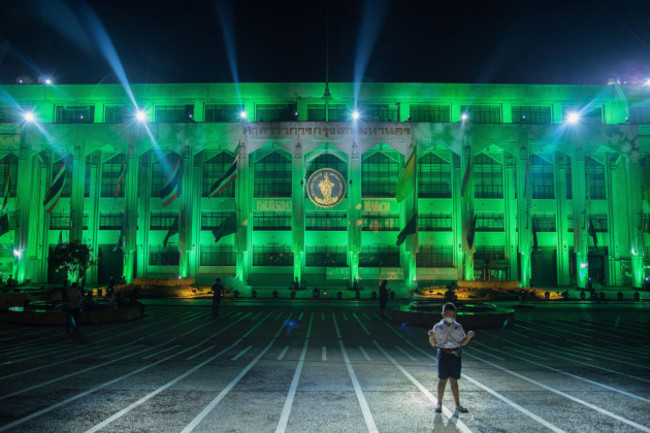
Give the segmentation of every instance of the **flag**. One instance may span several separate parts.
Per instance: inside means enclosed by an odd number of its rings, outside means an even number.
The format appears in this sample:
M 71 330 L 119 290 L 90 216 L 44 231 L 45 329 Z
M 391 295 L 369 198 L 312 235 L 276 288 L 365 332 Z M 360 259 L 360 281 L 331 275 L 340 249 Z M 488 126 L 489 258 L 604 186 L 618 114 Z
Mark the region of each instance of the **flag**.
M 532 239 L 533 249 L 537 251 L 538 245 L 537 230 L 537 226 L 536 221 L 534 215 L 532 218 Z
M 466 247 L 468 252 L 474 250 L 474 245 L 476 226 L 476 214 L 474 213 L 472 208 L 468 222 L 468 226 L 466 234 Z
M 60 231 L 58 242 L 56 248 L 58 248 L 62 247 L 63 243 L 63 238 L 62 231 Z
M 594 247 L 597 248 L 597 235 L 593 221 L 590 216 L 588 224 L 588 232 L 589 234 L 592 238 L 594 243 Z
M 1 209 L 2 210 L 4 210 L 7 204 L 9 196 L 10 182 L 10 167 L 8 167 L 3 190 L 3 203 Z
M 473 184 L 473 168 L 471 162 L 471 155 L 467 159 L 467 164 L 465 172 L 462 180 L 461 189 L 461 195 L 465 201 L 469 201 L 471 198 L 469 193 Z
M 66 169 L 65 171 L 66 162 L 64 158 L 58 170 L 54 175 L 49 189 L 47 193 L 43 204 L 45 208 L 47 213 L 51 213 L 54 208 L 58 202 L 60 198 L 65 185 L 66 179 Z
M 3 212 L 1 217 L 0 215 L 0 237 L 9 232 L 9 222 L 8 213 L 4 212 Z
M 532 198 L 532 194 L 531 193 L 529 198 L 529 194 L 530 192 L 531 170 L 531 164 L 530 157 L 526 158 L 526 163 L 524 177 L 524 187 L 523 191 L 524 199 L 529 200 L 527 199 Z
M 119 189 L 120 185 L 123 181 L 125 175 L 126 167 L 125 162 L 123 162 L 116 182 L 115 191 L 115 197 L 116 199 L 119 195 Z
M 414 149 L 397 183 L 395 197 L 398 203 L 403 201 L 415 188 L 415 169 L 416 159 L 415 157 L 416 153 Z
M 177 215 L 169 229 L 167 234 L 163 242 L 164 249 L 165 248 L 170 237 L 175 235 L 179 233 L 179 218 Z
M 219 241 L 223 236 L 229 235 L 235 233 L 237 228 L 236 214 L 232 212 L 232 214 L 223 220 L 219 226 L 212 230 L 212 234 L 214 235 L 215 239 L 215 243 Z
M 122 248 L 123 252 L 125 248 L 124 247 L 125 241 L 124 237 L 124 233 L 123 230 L 120 234 L 120 235 L 117 242 L 112 251 L 116 253 L 118 249 Z
M 234 159 L 231 165 L 223 176 L 218 179 L 212 186 L 210 190 L 209 197 L 211 198 L 218 194 L 228 186 L 231 182 L 235 180 L 237 176 L 237 172 L 238 160 L 239 154 Z
M 169 173 L 163 186 L 161 190 L 161 198 L 163 202 L 163 207 L 166 207 L 172 203 L 175 199 L 181 195 L 181 182 L 182 178 L 181 167 L 181 158 L 177 157 L 176 161 L 172 169 Z
M 417 230 L 417 215 L 413 215 L 413 216 L 402 231 L 398 234 L 397 239 L 396 245 L 399 246 L 405 241 L 407 236 L 415 234 Z

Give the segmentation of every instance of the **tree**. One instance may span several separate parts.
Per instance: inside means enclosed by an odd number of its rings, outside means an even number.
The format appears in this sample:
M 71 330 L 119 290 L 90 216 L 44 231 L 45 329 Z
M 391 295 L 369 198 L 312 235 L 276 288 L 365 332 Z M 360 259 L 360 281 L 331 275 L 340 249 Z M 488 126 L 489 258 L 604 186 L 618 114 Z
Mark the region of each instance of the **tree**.
M 58 271 L 65 271 L 69 280 L 71 283 L 78 282 L 85 277 L 87 270 L 98 263 L 98 259 L 92 255 L 92 249 L 86 245 L 77 240 L 57 246 L 50 254 L 48 258 L 49 266 L 53 267 Z

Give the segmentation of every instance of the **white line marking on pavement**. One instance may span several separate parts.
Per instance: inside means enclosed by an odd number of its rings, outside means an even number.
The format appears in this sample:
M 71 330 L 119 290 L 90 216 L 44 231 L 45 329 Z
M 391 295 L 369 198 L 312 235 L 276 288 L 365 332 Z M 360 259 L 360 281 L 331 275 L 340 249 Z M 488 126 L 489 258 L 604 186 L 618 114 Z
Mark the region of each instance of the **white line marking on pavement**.
M 321 320 L 325 320 L 324 313 L 322 313 L 322 315 Z
M 367 335 L 370 336 L 370 334 L 368 330 L 364 324 L 363 324 L 359 318 L 356 313 L 353 313 L 353 316 L 357 321 Z
M 237 360 L 247 352 L 254 346 L 250 345 L 244 349 L 238 354 L 234 357 L 230 359 L 233 361 L 235 361 Z
M 348 321 L 348 316 L 343 312 L 341 313 L 345 321 Z
M 337 321 L 333 315 L 333 319 L 339 344 L 343 355 L 344 361 L 353 384 L 354 389 L 365 420 L 367 429 L 369 433 L 378 433 L 378 431 L 366 400 L 364 396 L 354 370 L 342 341 Z
M 434 404 L 437 402 L 437 398 L 418 381 L 397 361 L 388 354 L 379 344 L 376 340 L 372 340 L 374 344 L 381 353 L 405 376 Z M 455 425 L 461 432 L 468 433 L 473 433 L 470 429 L 456 417 L 452 411 L 443 405 L 442 406 L 444 414 L 451 420 L 456 419 Z
M 194 430 L 198 425 L 209 413 L 230 391 L 253 367 L 274 344 L 276 342 L 277 338 L 285 326 L 283 323 L 278 330 L 267 346 L 260 352 L 256 358 L 252 361 L 220 392 L 196 417 L 183 429 L 181 433 L 188 433 Z
M 565 431 L 557 427 L 512 401 L 485 385 L 470 377 L 464 372 L 463 377 L 486 391 L 495 397 L 501 400 L 522 413 L 557 433 L 564 433 Z M 385 323 L 387 327 L 417 351 L 423 354 L 427 357 L 433 360 L 437 360 L 434 356 L 422 349 L 417 347 L 410 341 L 405 339 L 405 337 L 387 323 Z
M 481 353 L 485 355 L 489 355 L 489 356 L 493 357 L 502 361 L 505 361 L 505 358 L 492 354 L 483 350 L 478 349 L 475 347 L 471 347 L 473 348 L 467 349 L 463 348 L 464 351 L 469 350 L 473 352 L 475 351 Z
M 412 361 L 416 361 L 416 358 L 415 358 L 404 350 L 398 346 L 396 346 L 395 349 L 396 349 L 400 352 L 406 357 L 410 360 Z
M 301 312 L 298 318 L 298 321 L 302 320 L 302 319 L 304 312 Z
M 281 352 L 278 356 L 277 359 L 278 360 L 282 360 L 289 349 L 290 346 L 288 344 Z
M 216 345 L 211 345 L 205 349 L 185 359 L 187 360 L 191 360 L 214 348 L 215 346 Z
M 147 360 L 152 358 L 162 353 L 164 353 L 174 349 L 180 347 L 180 345 L 175 345 L 161 351 L 157 352 L 153 354 L 150 354 L 141 358 L 144 360 Z
M 311 314 L 309 322 L 306 337 L 302 351 L 288 392 L 287 398 L 276 429 L 276 433 L 285 433 L 288 422 L 289 416 L 295 396 L 299 380 L 306 355 L 309 343 L 313 319 L 313 314 Z
M 365 312 L 363 313 L 362 313 L 367 320 L 370 321 L 371 321 L 371 319 Z
M 360 351 L 364 357 L 367 361 L 372 361 L 372 360 L 366 351 L 362 346 L 360 346 L 358 347 Z
M 193 367 L 169 382 L 150 393 L 96 425 L 84 433 L 93 433 L 99 430 L 129 412 L 136 407 L 144 403 L 163 391 L 196 371 L 233 348 L 237 345 L 265 321 L 271 314 L 268 314 L 241 337 L 229 346 L 211 357 Z M 177 355 L 183 353 L 193 349 L 193 346 L 177 354 Z M 224 330 L 233 325 L 234 323 L 223 329 Z M 176 355 L 171 355 L 170 358 Z
M 327 353 L 326 346 L 322 346 L 321 361 L 327 361 Z

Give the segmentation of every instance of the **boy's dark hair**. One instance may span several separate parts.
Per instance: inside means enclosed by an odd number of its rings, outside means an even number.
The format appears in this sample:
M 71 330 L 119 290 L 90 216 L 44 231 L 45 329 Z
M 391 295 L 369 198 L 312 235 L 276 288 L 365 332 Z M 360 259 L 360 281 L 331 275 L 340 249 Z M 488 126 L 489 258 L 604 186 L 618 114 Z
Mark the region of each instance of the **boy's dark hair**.
M 456 312 L 457 311 L 456 307 L 453 303 L 449 302 L 443 305 L 442 310 L 443 313 L 447 311 L 452 311 Z

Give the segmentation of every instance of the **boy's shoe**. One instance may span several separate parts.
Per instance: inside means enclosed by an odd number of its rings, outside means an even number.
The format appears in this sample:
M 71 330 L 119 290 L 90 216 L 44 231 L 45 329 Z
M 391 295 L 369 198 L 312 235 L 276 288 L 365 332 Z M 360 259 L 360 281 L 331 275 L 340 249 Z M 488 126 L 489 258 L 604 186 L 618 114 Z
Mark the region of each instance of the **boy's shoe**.
M 440 404 L 436 404 L 435 409 L 434 409 L 436 413 L 440 413 L 442 412 L 442 408 Z
M 457 406 L 456 409 L 457 412 L 462 413 L 467 413 L 468 411 L 467 409 L 462 406 Z

